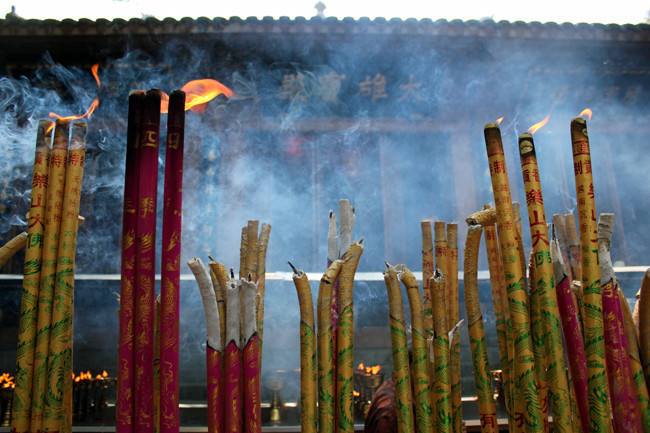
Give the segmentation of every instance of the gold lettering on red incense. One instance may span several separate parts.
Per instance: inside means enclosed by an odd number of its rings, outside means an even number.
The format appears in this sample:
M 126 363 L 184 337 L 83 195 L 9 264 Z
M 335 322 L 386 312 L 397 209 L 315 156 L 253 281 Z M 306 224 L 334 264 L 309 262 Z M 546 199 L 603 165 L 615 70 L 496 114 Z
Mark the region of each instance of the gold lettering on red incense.
M 158 135 L 156 131 L 152 130 L 148 130 L 144 132 L 144 142 L 143 146 L 148 147 L 157 148 L 158 144 Z

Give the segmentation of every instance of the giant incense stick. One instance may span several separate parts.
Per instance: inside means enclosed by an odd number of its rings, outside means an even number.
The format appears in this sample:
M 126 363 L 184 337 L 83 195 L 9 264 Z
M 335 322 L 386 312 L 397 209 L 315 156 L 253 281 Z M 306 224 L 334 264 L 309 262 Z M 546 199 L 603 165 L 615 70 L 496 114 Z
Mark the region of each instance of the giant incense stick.
M 159 143 L 160 109 L 161 92 L 157 90 L 149 90 L 145 97 L 140 140 L 138 176 L 138 215 L 136 227 L 136 285 L 134 358 L 135 390 L 135 429 L 137 433 L 153 433 L 153 374 L 152 370 L 153 352 L 153 337 L 155 266 L 157 179 Z
M 48 183 L 46 198 L 45 224 L 38 298 L 38 313 L 33 374 L 31 420 L 30 431 L 42 431 L 43 412 L 45 404 L 45 394 L 48 380 L 47 373 L 47 363 L 48 359 L 53 296 L 56 272 L 56 264 L 63 204 L 68 141 L 69 137 L 69 123 L 62 121 L 57 121 L 54 133 L 53 147 L 50 153 Z
M 192 258 L 188 264 L 197 282 L 203 303 L 206 324 L 207 336 L 206 355 L 207 401 L 208 433 L 219 433 L 223 432 L 224 403 L 221 399 L 222 373 L 221 369 L 223 345 L 220 315 L 215 294 L 206 269 L 199 258 Z
M 477 395 L 482 433 L 494 433 L 498 431 L 496 415 L 496 410 L 491 383 L 482 313 L 480 308 L 478 284 L 478 257 L 482 230 L 481 226 L 472 225 L 468 227 L 464 253 L 464 290 L 467 319 L 474 370 L 474 376 Z
M 317 383 L 316 360 L 315 332 L 313 305 L 311 289 L 307 276 L 304 272 L 299 271 L 290 264 L 294 272 L 293 279 L 298 296 L 300 311 L 300 408 L 301 432 L 306 433 L 315 433 L 317 430 L 317 416 L 316 411 L 317 407 L 316 390 Z
M 122 227 L 121 285 L 120 290 L 119 331 L 118 355 L 119 359 L 116 404 L 116 433 L 134 433 L 134 397 L 133 393 L 135 388 L 134 343 L 135 295 L 136 275 L 135 270 L 136 250 L 136 228 L 138 216 L 138 179 L 140 127 L 145 93 L 141 91 L 135 91 L 130 94 L 129 99 L 124 196 Z
M 508 302 L 503 271 L 503 267 L 499 250 L 496 227 L 494 221 L 484 227 L 487 254 L 491 288 L 498 346 L 499 350 L 499 360 L 502 372 L 505 397 L 506 409 L 508 416 L 509 427 L 511 431 L 515 432 L 514 411 L 513 405 L 514 393 L 512 385 L 513 371 L 512 373 L 513 351 L 514 349 L 512 344 Z
M 602 307 L 602 297 L 600 285 L 600 270 L 598 266 L 598 257 L 596 211 L 591 159 L 586 120 L 577 117 L 571 121 L 571 135 L 580 231 L 582 281 L 584 305 L 583 328 L 588 371 L 589 398 L 590 406 L 589 414 L 590 428 L 593 433 L 608 432 L 610 427 L 609 393 L 606 376 L 603 320 Z
M 243 359 L 243 370 L 244 432 L 249 433 L 261 433 L 261 420 L 260 355 L 260 341 L 257 332 L 256 299 L 258 290 L 255 282 L 244 279 L 241 283 L 241 296 L 243 320 L 241 343 Z
M 257 281 L 257 260 L 258 254 L 259 232 L 259 220 L 249 220 L 246 227 L 247 233 L 247 238 L 246 263 L 244 279 L 250 275 L 252 281 Z
M 177 90 L 171 93 L 169 100 L 165 163 L 162 238 L 160 338 L 162 343 L 160 349 L 160 433 L 178 433 L 180 426 L 179 401 L 179 332 L 180 310 L 180 266 L 181 244 L 183 164 L 185 112 L 185 93 Z
M 219 314 L 221 341 L 224 342 L 226 338 L 226 292 L 228 284 L 228 279 L 226 267 L 221 263 L 217 262 L 211 258 L 209 263 L 211 280 L 212 280 L 216 298 L 217 305 L 219 312 Z
M 618 293 L 620 304 L 624 319 L 624 330 L 628 343 L 627 350 L 632 378 L 635 388 L 642 425 L 644 432 L 650 432 L 650 399 L 646 382 L 639 354 L 638 340 L 631 312 L 627 300 L 620 289 Z
M 638 303 L 639 317 L 639 339 L 641 359 L 647 383 L 650 383 L 650 268 L 645 273 L 641 285 Z
M 243 400 L 242 379 L 242 354 L 239 346 L 240 342 L 240 284 L 234 280 L 234 276 L 232 275 L 228 283 L 226 312 L 227 320 L 226 345 L 224 351 L 224 386 L 223 399 L 225 407 L 224 422 L 224 433 L 241 433 L 243 424 L 242 419 L 243 409 L 242 404 Z
M 258 292 L 256 298 L 256 309 L 257 331 L 260 349 L 260 364 L 261 362 L 262 347 L 263 341 L 264 319 L 265 280 L 266 268 L 266 258 L 268 246 L 270 238 L 271 228 L 271 224 L 262 223 L 260 233 L 257 255 L 257 268 L 256 272 L 257 278 L 257 288 Z
M 554 283 L 553 267 L 550 252 L 550 243 L 544 208 L 540 177 L 532 134 L 526 134 L 519 135 L 519 149 L 524 186 L 525 190 L 532 245 L 533 271 L 531 282 L 535 289 L 535 298 L 538 305 L 540 318 L 543 325 L 543 358 L 548 360 L 545 373 L 547 382 L 551 392 L 550 398 L 553 416 L 553 428 L 558 432 L 570 432 L 572 428 L 571 407 L 571 398 L 566 371 L 563 348 L 562 325 Z
M 333 286 L 340 272 L 343 261 L 334 259 L 321 279 L 318 293 L 317 306 L 318 334 L 317 338 L 318 370 L 318 433 L 334 433 L 335 429 L 334 421 L 335 405 L 335 382 L 333 360 L 334 341 L 332 331 L 331 302 Z
M 389 266 L 384 274 L 384 280 L 387 288 L 389 308 L 389 324 L 390 328 L 395 389 L 397 428 L 397 433 L 414 433 L 413 402 L 410 375 L 408 348 L 406 329 L 406 324 L 404 316 L 402 294 L 399 284 L 397 272 L 394 267 Z
M 553 263 L 556 292 L 566 347 L 570 371 L 582 427 L 583 433 L 589 433 L 589 415 L 588 382 L 586 358 L 582 333 L 578 315 L 578 307 L 570 287 L 567 266 L 564 264 L 558 241 L 554 238 L 551 242 L 551 255 Z
M 423 316 L 426 338 L 429 338 L 433 333 L 433 326 L 432 307 L 430 293 L 428 286 L 430 278 L 433 276 L 434 266 L 433 241 L 432 236 L 432 223 L 428 220 L 423 220 L 421 223 L 422 249 L 422 265 L 423 297 Z
M 610 248 L 614 219 L 614 214 L 604 213 L 599 216 L 598 229 L 599 266 L 601 271 L 602 300 L 604 319 L 604 333 L 608 378 L 612 400 L 613 423 L 615 431 L 641 431 L 641 419 L 636 398 L 627 347 L 629 343 L 625 334 L 623 322 L 624 320 L 618 295 L 618 283 L 615 277 L 610 252 Z
M 535 361 L 535 370 L 537 382 L 539 399 L 544 427 L 545 432 L 549 432 L 548 414 L 549 400 L 549 390 L 546 372 L 547 364 L 546 341 L 546 331 L 544 322 L 541 311 L 541 299 L 536 288 L 536 281 L 534 263 L 534 257 L 532 251 L 529 259 L 528 272 L 529 304 L 529 311 L 531 326 L 531 336 Z
M 337 371 L 337 411 L 338 433 L 352 433 L 354 429 L 353 382 L 354 366 L 354 353 L 353 349 L 354 341 L 353 298 L 354 277 L 363 251 L 362 241 L 352 243 L 344 256 L 344 260 L 339 277 L 338 297 L 339 303 L 339 315 L 337 333 L 337 355 L 336 359 Z
M 405 266 L 399 267 L 399 277 L 406 290 L 410 308 L 411 326 L 412 364 L 411 362 L 413 396 L 415 407 L 416 433 L 429 433 L 433 427 L 432 411 L 431 407 L 429 371 L 427 345 L 419 289 L 417 281 L 410 270 Z
M 28 234 L 27 232 L 22 232 L 10 239 L 10 240 L 0 247 L 0 269 L 7 262 L 19 251 L 25 248 L 27 242 Z
M 28 239 L 25 255 L 23 284 L 18 335 L 17 361 L 12 409 L 13 413 L 11 429 L 17 433 L 27 433 L 30 429 L 30 415 L 32 396 L 32 386 L 37 320 L 38 312 L 39 280 L 40 276 L 46 202 L 48 175 L 49 148 L 52 137 L 53 123 L 49 121 L 44 120 L 39 122 L 37 133 L 30 207 L 28 221 Z
M 447 283 L 449 311 L 449 317 L 450 323 L 447 325 L 451 328 L 456 326 L 460 318 L 459 309 L 458 280 L 458 226 L 454 223 L 448 223 L 446 236 L 447 242 L 448 258 L 447 271 L 448 279 Z M 462 431 L 462 425 L 463 421 L 462 410 L 461 367 L 460 348 L 460 335 L 458 330 L 451 337 L 450 361 L 451 375 L 452 399 L 452 410 L 454 418 L 454 430 L 458 432 Z
M 47 368 L 48 383 L 46 387 L 45 406 L 43 418 L 43 427 L 45 432 L 60 432 L 67 417 L 64 410 L 65 388 L 72 375 L 72 359 L 74 278 L 77 234 L 82 182 L 84 172 L 86 125 L 85 121 L 77 121 L 72 124 L 70 143 L 67 156 L 62 214 L 57 252 L 55 285 L 53 299 L 49 350 Z
M 440 273 L 436 271 L 430 281 L 429 285 L 432 297 L 435 336 L 434 345 L 435 383 L 436 407 L 436 433 L 451 433 L 453 430 L 453 419 L 451 410 L 451 388 L 449 366 L 449 348 L 448 325 L 446 322 L 446 308 L 445 303 L 446 287 L 444 278 Z
M 527 301 L 522 270 L 522 265 L 517 243 L 515 224 L 504 152 L 499 127 L 493 124 L 487 124 L 484 131 L 495 203 L 499 228 L 499 239 L 509 299 L 509 303 L 515 347 L 514 384 L 522 393 L 526 404 L 526 409 L 523 416 L 529 432 L 539 432 L 543 430 L 544 424 L 541 415 L 535 378 L 534 366 Z

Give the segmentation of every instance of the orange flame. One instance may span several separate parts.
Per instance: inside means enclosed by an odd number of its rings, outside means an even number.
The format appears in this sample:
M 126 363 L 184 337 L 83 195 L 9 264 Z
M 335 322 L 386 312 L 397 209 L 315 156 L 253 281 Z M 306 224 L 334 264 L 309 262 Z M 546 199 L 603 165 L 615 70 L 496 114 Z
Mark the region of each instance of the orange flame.
M 504 117 L 502 116 L 498 118 L 497 118 L 495 122 L 497 126 L 500 126 L 504 119 Z
M 363 362 L 359 363 L 359 364 L 357 368 L 359 370 L 365 370 L 365 366 Z
M 181 89 L 186 94 L 185 111 L 190 110 L 197 112 L 202 112 L 205 110 L 207 103 L 222 94 L 230 99 L 234 94 L 233 90 L 216 80 L 207 78 L 209 79 L 199 79 L 190 81 L 183 85 Z M 169 96 L 163 91 L 161 101 L 161 113 L 168 113 Z
M 95 97 L 88 108 L 85 113 L 80 115 L 62 116 L 56 113 L 52 112 L 49 113 L 49 117 L 55 119 L 66 121 L 70 121 L 87 118 L 89 119 L 100 104 L 99 98 Z M 98 89 L 101 85 L 101 82 L 99 78 L 98 72 L 99 64 L 94 64 L 91 68 L 91 72 L 96 82 Z M 51 131 L 51 126 L 47 132 Z
M 579 117 L 583 117 L 587 119 L 587 120 L 591 120 L 592 118 L 593 113 L 591 109 L 590 108 L 586 108 L 580 112 Z
M 109 374 L 106 370 L 103 370 L 101 374 L 101 375 L 103 378 L 107 378 Z
M 360 395 L 360 393 L 358 391 L 354 390 L 353 391 L 353 397 L 359 397 Z
M 533 134 L 543 127 L 548 123 L 550 119 L 550 114 L 545 117 L 540 121 L 532 125 L 528 130 L 528 131 L 531 135 Z

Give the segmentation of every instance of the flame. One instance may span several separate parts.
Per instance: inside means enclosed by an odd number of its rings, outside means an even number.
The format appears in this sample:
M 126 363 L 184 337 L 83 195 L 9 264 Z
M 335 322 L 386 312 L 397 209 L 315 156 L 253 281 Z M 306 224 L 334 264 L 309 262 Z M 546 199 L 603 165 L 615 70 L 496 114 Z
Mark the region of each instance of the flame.
M 528 130 L 528 131 L 531 135 L 533 134 L 543 127 L 548 123 L 550 119 L 550 114 L 545 117 L 540 121 L 532 125 Z
M 590 121 L 591 121 L 593 113 L 591 109 L 590 108 L 586 108 L 580 112 L 579 117 L 583 117 Z
M 498 118 L 497 118 L 495 122 L 497 126 L 500 126 L 504 119 L 504 117 L 502 116 Z
M 360 393 L 358 391 L 354 390 L 353 391 L 353 397 L 359 397 L 360 395 Z
M 103 370 L 101 374 L 101 375 L 103 378 L 107 378 L 109 375 L 109 373 L 105 370 Z
M 56 119 L 64 121 L 70 121 L 87 118 L 89 119 L 100 104 L 100 101 L 98 97 L 95 97 L 88 108 L 85 113 L 80 115 L 62 116 L 56 113 L 52 112 L 48 113 L 50 118 Z M 99 78 L 98 72 L 99 64 L 94 64 L 91 68 L 91 72 L 97 84 L 97 88 L 101 87 L 101 82 Z M 51 126 L 47 132 L 48 134 L 51 129 Z
M 180 88 L 186 94 L 185 111 L 190 110 L 197 112 L 202 112 L 205 110 L 207 103 L 222 94 L 230 99 L 235 93 L 228 87 L 216 80 L 207 78 L 205 79 L 200 79 L 189 81 Z M 169 95 L 163 92 L 161 99 L 161 113 L 168 113 Z
M 365 370 L 365 366 L 363 362 L 359 363 L 359 364 L 357 368 L 359 370 Z

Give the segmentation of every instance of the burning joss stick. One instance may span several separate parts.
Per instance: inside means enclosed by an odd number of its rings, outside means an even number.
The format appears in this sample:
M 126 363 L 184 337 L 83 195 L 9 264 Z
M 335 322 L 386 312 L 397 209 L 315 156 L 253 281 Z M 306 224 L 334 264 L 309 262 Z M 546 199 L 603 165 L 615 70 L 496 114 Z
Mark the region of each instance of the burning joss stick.
M 242 354 L 239 346 L 240 338 L 240 284 L 234 280 L 231 274 L 226 294 L 227 298 L 226 314 L 227 318 L 226 323 L 227 330 L 226 335 L 226 346 L 224 350 L 224 385 L 225 389 L 223 394 L 225 410 L 224 421 L 224 433 L 242 433 L 242 401 L 243 397 L 242 384 Z
M 432 411 L 431 407 L 429 371 L 426 336 L 424 330 L 422 307 L 420 299 L 419 288 L 417 281 L 409 269 L 405 266 L 400 266 L 399 271 L 399 277 L 406 290 L 410 308 L 411 316 L 412 344 L 412 362 L 411 366 L 412 376 L 412 385 L 414 396 L 416 428 L 416 433 L 429 433 L 433 427 Z
M 136 255 L 135 326 L 134 354 L 135 394 L 134 398 L 135 412 L 135 430 L 139 433 L 152 433 L 154 428 L 153 417 L 153 375 L 152 366 L 153 358 L 154 316 L 155 264 L 157 183 L 159 143 L 160 109 L 161 92 L 157 90 L 149 90 L 145 97 L 139 146 L 138 189 L 138 215 L 136 227 Z
M 532 266 L 531 285 L 535 288 L 536 307 L 539 311 L 539 321 L 542 325 L 542 357 L 545 361 L 545 378 L 550 386 L 554 429 L 558 432 L 571 432 L 572 428 L 571 405 L 571 398 L 566 371 L 564 356 L 562 332 L 562 325 L 554 283 L 553 265 L 551 260 L 548 227 L 546 222 L 540 178 L 533 138 L 531 134 L 526 133 L 519 136 L 519 149 L 523 179 L 527 200 L 527 207 L 530 226 L 532 249 Z
M 136 253 L 135 249 L 136 237 L 136 227 L 138 216 L 138 179 L 140 128 L 142 117 L 142 111 L 145 95 L 143 91 L 134 91 L 129 96 L 124 199 L 122 228 L 121 285 L 120 289 L 119 358 L 116 405 L 116 433 L 134 433 L 134 404 L 133 393 L 135 388 L 134 363 L 134 334 L 136 273 L 135 268 Z
M 37 319 L 38 312 L 37 308 L 39 289 L 39 280 L 41 268 L 42 244 L 44 232 L 44 216 L 45 212 L 48 174 L 49 148 L 54 124 L 46 120 L 41 120 L 38 127 L 32 184 L 31 202 L 28 220 L 28 242 L 25 254 L 23 288 L 21 303 L 18 337 L 17 362 L 15 385 L 13 397 L 12 416 L 12 431 L 19 433 L 27 433 L 30 429 L 30 413 L 32 397 L 32 385 Z
M 354 355 L 353 351 L 354 343 L 353 296 L 354 278 L 363 250 L 362 241 L 352 243 L 343 257 L 344 261 L 339 276 L 339 289 L 338 298 L 339 316 L 337 332 L 337 355 L 336 359 L 337 371 L 337 384 L 336 391 L 338 400 L 337 405 L 338 433 L 352 433 L 354 429 L 354 404 L 353 395 Z
M 216 298 L 217 305 L 219 312 L 221 342 L 225 341 L 226 335 L 226 293 L 228 282 L 227 270 L 223 264 L 210 259 L 209 265 L 211 270 L 210 274 L 212 281 Z
M 397 433 L 414 433 L 412 390 L 411 386 L 408 347 L 402 297 L 396 269 L 387 264 L 387 269 L 384 274 L 384 280 L 388 291 L 389 313 L 392 352 L 396 399 Z
M 598 225 L 598 232 L 599 264 L 601 272 L 602 300 L 604 319 L 604 330 L 606 357 L 608 374 L 607 375 L 610 387 L 614 427 L 615 431 L 641 431 L 641 421 L 631 371 L 627 347 L 628 343 L 623 326 L 623 315 L 620 305 L 618 294 L 618 283 L 615 277 L 611 258 L 610 249 L 614 220 L 614 214 L 608 213 L 602 213 L 599 218 Z
M 27 242 L 28 234 L 27 232 L 21 232 L 10 240 L 0 247 L 0 268 L 19 251 L 25 248 Z
M 316 385 L 317 379 L 316 366 L 315 327 L 314 322 L 313 305 L 310 285 L 307 276 L 304 272 L 298 270 L 289 263 L 294 272 L 293 279 L 299 300 L 300 314 L 300 404 L 301 433 L 315 433 L 317 430 L 317 418 L 316 411 L 317 407 L 316 398 Z
M 223 432 L 224 403 L 221 399 L 222 374 L 221 367 L 223 347 L 221 328 L 220 312 L 217 305 L 217 300 L 206 269 L 199 258 L 192 258 L 188 264 L 197 282 L 203 303 L 206 325 L 207 335 L 206 358 L 207 387 L 208 394 L 207 399 L 208 433 L 219 433 Z
M 543 431 L 544 425 L 541 414 L 535 377 L 527 300 L 527 296 L 524 285 L 524 276 L 522 272 L 522 266 L 516 234 L 516 229 L 504 152 L 499 128 L 494 124 L 487 124 L 484 130 L 487 151 L 499 229 L 499 238 L 508 294 L 513 333 L 515 361 L 514 368 L 514 385 L 516 389 L 521 390 L 526 407 L 523 417 L 530 433 Z
M 266 268 L 266 258 L 268 246 L 270 238 L 271 228 L 271 224 L 262 223 L 261 228 L 257 254 L 257 268 L 256 272 L 257 276 L 257 288 L 258 292 L 256 298 L 256 309 L 257 331 L 260 348 L 260 365 L 261 363 L 262 345 L 263 341 L 264 319 L 265 280 Z
M 422 247 L 422 270 L 423 274 L 422 278 L 423 284 L 423 316 L 425 332 L 425 337 L 428 338 L 433 334 L 433 326 L 432 307 L 430 293 L 428 286 L 430 278 L 433 276 L 434 264 L 432 229 L 432 223 L 428 220 L 423 220 L 421 223 Z
M 241 344 L 243 355 L 243 373 L 244 429 L 245 433 L 261 433 L 261 429 L 260 368 L 260 341 L 257 332 L 256 299 L 258 290 L 255 282 L 244 279 L 241 283 L 241 296 L 243 320 L 243 325 L 241 331 Z M 314 370 L 314 379 L 316 374 Z
M 43 427 L 45 432 L 60 432 L 67 417 L 64 411 L 65 392 L 69 389 L 65 384 L 69 383 L 72 372 L 73 313 L 74 279 L 78 221 L 85 156 L 85 141 L 87 125 L 84 121 L 77 121 L 72 124 L 70 143 L 67 158 L 62 214 L 57 252 L 55 285 L 53 298 L 50 339 L 47 370 L 48 384 L 46 388 L 45 407 L 43 419 Z
M 179 400 L 179 369 L 180 269 L 182 218 L 182 195 L 185 109 L 185 93 L 177 90 L 170 94 L 167 128 L 164 185 L 162 236 L 160 338 L 163 343 L 160 347 L 160 433 L 178 433 L 180 427 Z
M 569 279 L 567 275 L 568 271 L 565 266 L 557 239 L 552 239 L 551 244 L 551 255 L 553 264 L 556 292 L 564 336 L 566 343 L 567 357 L 582 427 L 583 433 L 589 433 L 589 409 L 586 356 L 584 346 L 584 342 L 578 317 L 578 307 L 571 291 Z
M 582 285 L 584 293 L 583 297 L 584 301 L 583 331 L 587 358 L 590 412 L 590 428 L 593 433 L 607 432 L 610 428 L 609 392 L 606 375 L 603 319 L 602 310 L 602 297 L 600 285 L 600 271 L 598 263 L 597 229 L 595 199 L 589 141 L 586 121 L 581 118 L 576 118 L 571 123 L 571 135 L 580 231 Z
M 339 275 L 343 262 L 342 260 L 333 260 L 321 279 L 318 293 L 317 306 L 318 334 L 317 339 L 318 351 L 318 433 L 334 433 L 335 429 L 334 420 L 335 406 L 335 390 L 333 358 L 334 343 L 332 331 L 331 302 L 333 286 Z
M 480 225 L 484 227 L 490 225 L 496 224 L 496 209 L 488 205 L 487 204 L 484 208 L 469 215 L 465 220 L 468 225 Z
M 459 310 L 458 281 L 458 225 L 450 222 L 447 226 L 447 232 L 448 266 L 447 273 L 448 277 L 447 286 L 449 296 L 448 300 L 450 315 L 449 317 L 450 323 L 447 325 L 451 328 L 456 327 L 460 317 Z M 452 404 L 452 410 L 454 418 L 454 429 L 459 432 L 462 431 L 462 424 L 463 420 L 462 411 L 462 405 L 460 343 L 460 335 L 457 331 L 451 338 L 450 366 L 451 370 Z
M 47 370 L 52 312 L 53 295 L 55 282 L 57 254 L 59 242 L 59 231 L 61 223 L 64 192 L 68 141 L 69 137 L 69 123 L 57 120 L 54 135 L 53 146 L 50 154 L 46 200 L 45 224 L 38 298 L 38 313 L 33 374 L 31 420 L 30 431 L 41 431 L 43 427 L 42 422 L 45 403 L 45 395 L 48 379 Z
M 248 255 L 248 227 L 246 226 L 241 229 L 240 252 L 240 256 L 239 279 L 245 279 L 246 277 L 247 264 L 246 262 Z
M 257 266 L 259 231 L 259 220 L 249 220 L 247 223 L 247 243 L 245 267 L 245 274 L 243 279 L 246 279 L 250 275 L 253 281 L 257 281 Z
M 449 360 L 449 348 L 448 325 L 446 322 L 445 290 L 446 291 L 444 278 L 440 273 L 436 271 L 430 281 L 429 286 L 431 290 L 432 298 L 435 336 L 434 341 L 435 386 L 436 404 L 436 433 L 451 433 L 453 430 L 453 422 L 451 408 L 451 393 L 450 374 L 448 366 Z
M 639 353 L 638 340 L 631 312 L 627 300 L 620 289 L 618 293 L 620 304 L 624 319 L 624 330 L 627 340 L 627 351 L 630 364 L 630 369 L 636 393 L 640 415 L 644 432 L 650 431 L 650 399 Z
M 496 417 L 496 410 L 491 383 L 482 313 L 479 302 L 478 279 L 478 259 L 482 226 L 470 225 L 467 232 L 464 254 L 464 290 L 467 319 L 474 370 L 475 385 L 477 394 L 482 433 L 496 433 L 498 429 Z

